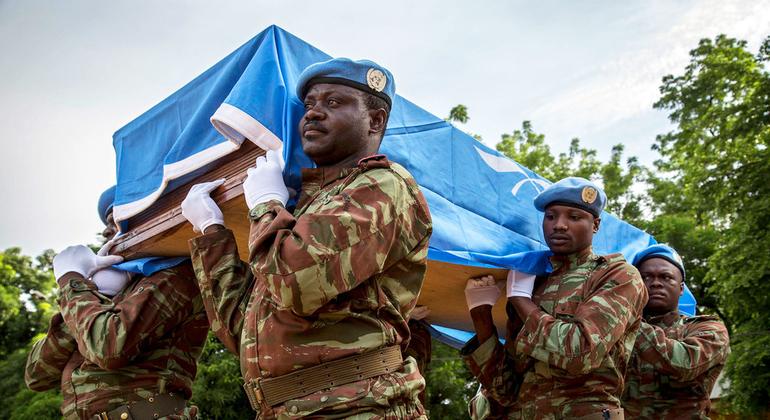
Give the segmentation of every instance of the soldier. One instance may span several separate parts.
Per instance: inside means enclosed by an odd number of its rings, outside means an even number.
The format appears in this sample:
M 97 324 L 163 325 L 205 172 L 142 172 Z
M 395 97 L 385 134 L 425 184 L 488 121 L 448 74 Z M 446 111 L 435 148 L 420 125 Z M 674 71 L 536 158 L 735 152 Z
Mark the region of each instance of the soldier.
M 619 254 L 600 256 L 592 253 L 592 237 L 599 230 L 601 212 L 606 200 L 605 193 L 587 179 L 569 177 L 551 185 L 535 198 L 534 207 L 544 212 L 543 231 L 546 242 L 553 254 L 550 258 L 554 272 L 536 281 L 535 276 L 510 271 L 505 289 L 508 300 L 508 340 L 504 348 L 500 343 L 492 320 L 491 309 L 502 293 L 501 288 L 491 276 L 468 280 L 466 298 L 477 335 L 467 343 L 462 353 L 471 370 L 483 386 L 486 396 L 505 409 L 509 418 L 524 419 L 623 419 L 620 403 L 626 367 L 633 347 L 647 295 L 638 271 Z
M 658 244 L 645 249 L 635 257 L 634 264 L 639 270 L 649 295 L 628 372 L 623 404 L 627 414 L 636 418 L 663 419 L 707 419 L 711 407 L 710 394 L 730 352 L 728 333 L 725 326 L 717 317 L 709 315 L 685 316 L 678 312 L 678 301 L 684 290 L 685 269 L 680 257 L 674 249 L 666 245 Z
M 39 392 L 60 386 L 63 397 L 62 414 L 66 419 L 142 419 L 157 418 L 190 419 L 196 417 L 197 407 L 185 405 L 191 395 L 197 360 L 201 353 L 208 332 L 208 321 L 189 260 L 146 277 L 108 268 L 122 257 L 96 255 L 86 246 L 71 246 L 54 257 L 53 268 L 60 288 L 59 299 L 60 312 L 52 316 L 47 336 L 35 343 L 28 357 L 25 375 L 27 387 Z M 111 216 L 114 187 L 103 193 L 99 203 L 99 213 L 106 226 L 102 236 L 109 240 L 115 233 Z M 104 254 L 112 243 L 108 242 L 99 254 Z
M 413 177 L 402 167 L 377 153 L 385 130 L 395 90 L 392 74 L 376 63 L 338 58 L 307 67 L 298 79 L 297 92 L 306 110 L 299 123 L 303 150 L 318 167 L 302 171 L 302 193 L 293 214 L 285 208 L 289 194 L 282 178 L 281 151 L 269 151 L 249 171 L 243 187 L 250 218 L 249 263 L 240 260 L 233 232 L 223 227 L 222 215 L 208 193 L 223 181 L 195 186 L 182 204 L 183 214 L 202 235 L 190 241 L 192 258 L 213 330 L 229 350 L 239 355 L 247 394 L 259 418 L 317 416 L 372 418 L 421 418 L 426 416 L 417 396 L 426 385 L 412 357 L 401 358 L 410 338 L 408 320 L 418 298 L 425 272 L 429 238 L 432 227 L 427 205 Z

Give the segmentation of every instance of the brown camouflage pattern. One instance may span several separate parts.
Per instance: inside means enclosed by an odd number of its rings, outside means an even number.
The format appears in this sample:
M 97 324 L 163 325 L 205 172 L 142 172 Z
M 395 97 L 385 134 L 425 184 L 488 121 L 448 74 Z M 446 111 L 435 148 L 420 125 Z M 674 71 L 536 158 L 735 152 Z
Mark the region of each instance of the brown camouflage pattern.
M 405 169 L 381 156 L 363 159 L 357 167 L 304 169 L 301 196 L 293 215 L 276 200 L 261 204 L 250 210 L 250 264 L 240 261 L 234 235 L 228 230 L 215 231 L 191 240 L 191 254 L 212 329 L 229 350 L 240 356 L 242 374 L 246 381 L 283 375 L 298 369 L 391 345 L 400 345 L 404 351 L 411 337 L 407 321 L 417 301 L 425 273 L 429 238 L 432 227 L 426 202 L 413 178 Z M 277 415 L 293 417 L 301 413 L 334 417 L 341 413 L 379 413 L 387 407 L 393 411 L 402 406 L 405 411 L 397 416 L 420 417 L 424 411 L 416 399 L 425 382 L 416 367 L 412 370 L 409 362 L 393 381 L 385 377 L 374 378 L 360 389 L 353 385 L 334 388 L 327 393 L 316 393 L 302 399 L 307 404 L 297 405 L 297 414 L 286 410 L 289 402 L 274 410 L 264 409 L 260 416 L 271 417 Z M 358 390 L 379 389 L 385 397 L 360 398 Z
M 88 418 L 97 413 L 110 410 L 129 402 L 144 399 L 158 393 L 175 392 L 190 398 L 198 358 L 201 353 L 208 331 L 208 321 L 190 262 L 158 272 L 148 277 L 137 276 L 118 294 L 111 299 L 99 293 L 95 284 L 76 273 L 68 273 L 59 278 L 60 291 L 59 304 L 62 312 L 53 317 L 47 335 L 35 344 L 29 355 L 26 370 L 26 381 L 30 389 L 42 391 L 60 385 L 63 396 L 62 414 L 67 418 Z
M 508 418 L 523 419 L 561 419 L 598 413 L 605 408 L 619 408 L 624 385 L 624 376 L 639 326 L 642 311 L 647 301 L 647 293 L 638 271 L 619 254 L 600 256 L 593 254 L 589 248 L 584 253 L 551 257 L 553 273 L 536 283 L 532 301 L 540 308 L 528 317 L 519 331 L 503 347 L 494 336 L 482 344 L 474 337 L 463 350 L 465 360 L 484 388 L 488 397 L 506 409 Z
M 627 374 L 627 383 L 623 400 L 623 405 L 629 418 L 652 419 L 707 419 L 711 408 L 710 394 L 730 352 L 728 332 L 723 322 L 714 316 L 705 315 L 688 317 L 673 311 L 667 314 L 643 319 Z

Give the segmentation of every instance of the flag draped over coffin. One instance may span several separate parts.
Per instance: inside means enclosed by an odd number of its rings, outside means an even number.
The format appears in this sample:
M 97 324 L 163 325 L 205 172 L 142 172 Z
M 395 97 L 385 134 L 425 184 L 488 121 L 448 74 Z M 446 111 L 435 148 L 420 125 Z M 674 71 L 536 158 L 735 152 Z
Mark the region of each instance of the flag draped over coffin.
M 207 170 L 213 161 L 238 149 L 246 137 L 266 150 L 284 143 L 285 178 L 288 185 L 298 190 L 300 182 L 300 168 L 313 166 L 302 151 L 297 124 L 305 109 L 294 92 L 299 73 L 311 64 L 331 57 L 278 27 L 272 25 L 166 99 L 115 133 L 113 142 L 117 157 L 117 182 L 114 217 L 124 231 L 130 229 L 129 219 L 152 205 L 159 197 Z M 381 149 L 390 159 L 405 166 L 417 180 L 429 204 L 434 225 L 428 259 L 462 264 L 514 268 L 529 272 L 544 272 L 547 252 L 541 230 L 542 214 L 534 209 L 532 201 L 550 182 L 398 95 L 395 100 Z M 595 253 L 622 252 L 629 261 L 640 250 L 656 242 L 651 236 L 605 212 L 599 232 L 594 238 Z

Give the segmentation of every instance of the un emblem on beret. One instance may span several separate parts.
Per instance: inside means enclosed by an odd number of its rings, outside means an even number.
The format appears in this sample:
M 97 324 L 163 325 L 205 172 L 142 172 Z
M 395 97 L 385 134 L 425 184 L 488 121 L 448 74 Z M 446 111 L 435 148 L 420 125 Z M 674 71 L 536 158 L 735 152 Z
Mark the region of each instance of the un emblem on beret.
M 367 73 L 367 82 L 369 87 L 378 92 L 380 92 L 385 88 L 387 81 L 387 76 L 383 72 L 379 70 L 374 68 L 370 68 Z
M 593 204 L 596 199 L 597 195 L 597 191 L 594 187 L 587 186 L 583 188 L 581 193 L 581 197 L 584 202 L 588 204 Z

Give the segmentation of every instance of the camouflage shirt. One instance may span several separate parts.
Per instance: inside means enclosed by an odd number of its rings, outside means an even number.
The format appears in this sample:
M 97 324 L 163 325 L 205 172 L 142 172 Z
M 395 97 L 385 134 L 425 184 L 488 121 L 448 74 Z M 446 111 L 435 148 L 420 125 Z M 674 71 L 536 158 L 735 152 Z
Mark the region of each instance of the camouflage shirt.
M 708 315 L 688 317 L 673 311 L 667 314 L 643 319 L 628 372 L 623 404 L 627 415 L 634 418 L 675 419 L 707 418 L 710 408 L 710 393 L 730 351 L 728 333 L 724 325 L 717 317 Z
M 59 304 L 62 312 L 53 317 L 46 337 L 36 343 L 29 354 L 26 369 L 26 382 L 30 389 L 42 391 L 60 385 L 63 397 L 62 412 L 66 418 L 88 418 L 97 413 L 113 409 L 128 402 L 146 398 L 156 393 L 176 392 L 190 398 L 197 363 L 207 336 L 208 323 L 191 264 L 184 264 L 161 271 L 147 277 L 136 277 L 118 294 L 111 299 L 98 292 L 95 284 L 76 273 L 70 272 L 59 278 L 60 291 Z
M 463 350 L 465 360 L 484 388 L 487 396 L 506 409 L 510 418 L 560 419 L 597 413 L 606 408 L 618 408 L 624 385 L 624 376 L 638 330 L 641 314 L 647 300 L 647 293 L 638 271 L 618 254 L 599 256 L 589 250 L 565 257 L 552 256 L 553 274 L 536 282 L 532 300 L 539 308 L 528 317 L 503 347 L 494 336 L 482 344 L 474 337 Z
M 275 200 L 255 206 L 250 212 L 251 223 L 249 243 L 250 265 L 240 261 L 234 235 L 228 230 L 215 231 L 191 240 L 191 254 L 213 330 L 228 349 L 240 356 L 242 374 L 247 381 L 284 375 L 295 370 L 392 345 L 407 346 L 410 335 L 407 319 L 417 300 L 425 275 L 429 237 L 432 227 L 426 202 L 415 181 L 406 170 L 381 156 L 362 159 L 357 167 L 303 169 L 302 194 L 293 215 Z M 381 393 L 389 386 L 370 380 L 325 392 L 317 392 L 300 401 L 291 401 L 291 416 L 307 415 L 342 403 L 354 406 L 371 391 Z M 424 386 L 424 382 L 415 367 L 414 387 Z

